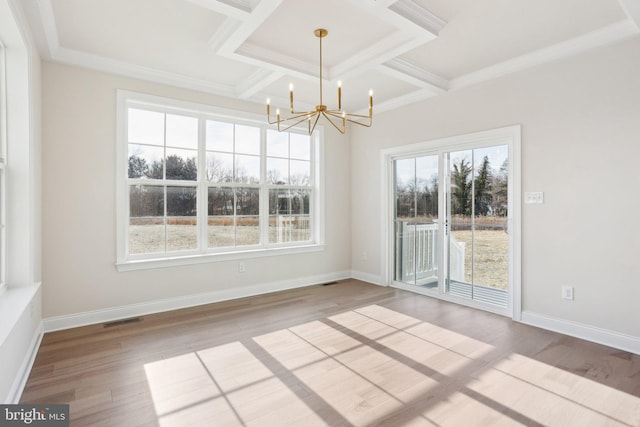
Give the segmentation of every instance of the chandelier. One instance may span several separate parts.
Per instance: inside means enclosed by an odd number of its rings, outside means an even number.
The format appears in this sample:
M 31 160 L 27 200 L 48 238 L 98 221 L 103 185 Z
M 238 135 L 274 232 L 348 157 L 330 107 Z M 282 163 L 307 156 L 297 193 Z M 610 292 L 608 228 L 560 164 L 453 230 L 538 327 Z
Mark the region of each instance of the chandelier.
M 316 29 L 313 34 L 319 38 L 320 49 L 319 80 L 320 96 L 318 105 L 312 110 L 304 112 L 299 111 L 295 111 L 294 106 L 293 84 L 289 84 L 290 116 L 286 117 L 281 117 L 280 110 L 276 109 L 276 119 L 272 121 L 271 116 L 270 103 L 270 99 L 267 99 L 267 118 L 270 125 L 277 124 L 278 131 L 284 131 L 301 123 L 307 120 L 309 134 L 312 134 L 321 116 L 322 116 L 342 134 L 346 133 L 346 124 L 351 123 L 367 127 L 371 127 L 372 123 L 372 114 L 373 92 L 369 90 L 369 98 L 368 115 L 353 114 L 345 112 L 342 108 L 342 86 L 339 80 L 337 84 L 338 88 L 338 104 L 337 109 L 330 109 L 323 104 L 322 51 L 322 39 L 327 36 L 328 32 L 326 29 Z

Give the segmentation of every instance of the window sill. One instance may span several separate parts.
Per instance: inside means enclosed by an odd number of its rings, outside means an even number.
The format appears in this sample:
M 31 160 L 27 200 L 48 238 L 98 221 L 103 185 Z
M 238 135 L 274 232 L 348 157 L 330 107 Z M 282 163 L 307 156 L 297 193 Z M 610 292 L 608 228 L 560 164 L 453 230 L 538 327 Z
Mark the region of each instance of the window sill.
M 216 262 L 286 255 L 294 255 L 298 254 L 324 251 L 326 245 L 322 244 L 311 244 L 292 247 L 263 249 L 264 248 L 243 251 L 220 253 L 212 253 L 183 256 L 138 260 L 134 260 L 118 262 L 115 265 L 118 272 L 122 272 L 140 270 L 162 268 Z
M 40 284 L 31 286 L 13 287 L 5 286 L 0 292 L 0 346 L 2 346 L 16 324 L 20 319 L 24 312 L 32 302 L 34 297 L 38 291 Z

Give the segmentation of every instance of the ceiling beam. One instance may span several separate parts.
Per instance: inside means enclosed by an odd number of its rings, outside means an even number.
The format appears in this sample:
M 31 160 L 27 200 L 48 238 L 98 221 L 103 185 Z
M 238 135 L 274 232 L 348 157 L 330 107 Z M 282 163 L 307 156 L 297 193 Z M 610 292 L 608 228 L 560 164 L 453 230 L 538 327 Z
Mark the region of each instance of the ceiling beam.
M 45 57 L 50 59 L 54 57 L 60 46 L 54 12 L 51 0 L 38 0 L 37 2 L 38 10 L 43 28 L 43 32 L 45 37 L 45 44 L 47 48 L 47 52 L 42 52 Z
M 264 68 L 259 69 L 241 83 L 236 86 L 236 96 L 242 99 L 248 99 L 252 97 L 260 91 L 285 75 L 282 71 L 274 71 Z
M 447 23 L 425 9 L 416 4 L 411 0 L 399 0 L 387 6 L 387 2 L 379 2 L 375 1 L 364 2 L 361 0 L 348 0 L 355 6 L 366 11 L 370 14 L 397 28 L 401 31 L 421 40 L 425 43 L 438 37 L 438 33 Z M 430 22 L 430 25 L 426 25 L 425 22 Z M 425 16 L 420 17 L 421 14 Z
M 243 21 L 241 25 L 220 44 L 216 53 L 229 57 L 233 57 L 236 51 L 266 20 L 277 8 L 281 4 L 283 0 L 263 0 L 254 7 L 247 19 Z
M 394 78 L 416 86 L 423 89 L 430 89 L 436 94 L 447 92 L 449 83 L 447 79 L 434 73 L 428 71 L 406 60 L 399 58 L 395 58 L 379 66 L 379 71 Z
M 629 18 L 635 23 L 638 28 L 640 28 L 640 0 L 618 0 L 621 6 Z
M 244 4 L 244 2 L 234 2 L 218 0 L 183 0 L 210 10 L 235 19 L 243 21 L 249 18 L 251 12 L 251 8 L 249 4 Z
M 422 28 L 427 32 L 437 35 L 447 23 L 435 15 L 412 0 L 400 0 L 390 5 L 389 9 L 394 12 Z

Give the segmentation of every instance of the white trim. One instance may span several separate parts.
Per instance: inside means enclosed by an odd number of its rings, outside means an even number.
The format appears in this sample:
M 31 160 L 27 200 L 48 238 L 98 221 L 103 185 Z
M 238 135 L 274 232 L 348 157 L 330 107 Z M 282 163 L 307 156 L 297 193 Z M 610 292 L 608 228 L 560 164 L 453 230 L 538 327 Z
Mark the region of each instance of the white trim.
M 399 282 L 393 281 L 390 286 L 391 287 L 411 292 L 449 302 L 476 309 L 481 309 L 485 311 L 504 316 L 511 317 L 508 309 L 476 301 L 470 300 L 446 293 L 441 293 L 434 290 L 428 290 L 430 289 Z
M 128 206 L 127 185 L 134 181 L 126 178 L 127 168 L 126 161 L 128 156 L 126 136 L 127 122 L 127 108 L 132 105 L 159 111 L 165 113 L 179 113 L 190 114 L 202 121 L 206 119 L 227 120 L 236 124 L 245 124 L 261 128 L 261 144 L 265 141 L 266 130 L 271 128 L 266 125 L 263 116 L 234 110 L 117 89 L 116 100 L 116 172 L 115 176 L 116 196 L 116 230 L 117 234 L 116 267 L 118 271 L 126 271 L 197 264 L 201 263 L 323 251 L 324 247 L 324 127 L 318 126 L 311 138 L 311 184 L 299 188 L 307 188 L 312 192 L 313 200 L 310 209 L 310 220 L 313 227 L 310 241 L 281 244 L 269 243 L 265 238 L 267 234 L 263 232 L 261 244 L 250 247 L 234 247 L 217 250 L 206 246 L 206 242 L 199 242 L 198 249 L 176 253 L 148 254 L 127 256 Z M 201 193 L 198 204 L 199 221 L 203 232 L 207 208 Z M 184 185 L 200 188 L 209 186 L 199 172 L 199 179 Z M 267 189 L 280 187 L 267 185 L 264 175 L 261 184 L 251 185 L 262 193 Z M 261 171 L 265 171 L 266 148 L 261 145 Z M 181 183 L 165 180 L 156 182 L 159 185 L 182 185 Z M 204 151 L 204 136 L 200 133 L 199 154 Z M 268 210 L 260 208 L 260 219 L 268 218 Z M 261 230 L 267 226 L 268 221 L 264 221 Z M 228 186 L 234 187 L 239 185 L 229 182 Z M 268 206 L 263 202 L 267 199 L 261 199 L 261 206 Z M 293 185 L 285 188 L 294 188 L 299 186 Z M 202 161 L 199 170 L 203 172 Z M 199 240 L 204 234 L 198 233 Z M 300 129 L 291 129 L 292 133 Z M 203 130 L 201 125 L 199 132 Z
M 618 0 L 626 15 L 634 22 L 636 26 L 640 29 L 640 0 Z
M 288 255 L 296 255 L 304 253 L 320 252 L 325 250 L 325 244 L 312 244 L 314 245 L 290 246 L 283 248 L 277 248 L 259 249 L 243 251 L 217 253 L 170 257 L 153 259 L 145 259 L 125 261 L 120 261 L 115 264 L 118 272 L 134 271 L 139 270 L 162 268 L 216 262 L 249 259 L 253 259 L 266 257 Z
M 30 374 L 38 352 L 44 334 L 43 325 L 41 321 L 39 325 L 36 329 L 24 359 L 20 367 L 16 373 L 16 376 L 5 401 L 11 404 L 18 404 L 28 380 Z
M 413 0 L 399 0 L 387 6 L 389 9 L 397 14 L 419 26 L 428 32 L 436 35 L 448 24 L 443 20 L 428 10 L 424 8 Z
M 428 71 L 421 67 L 405 59 L 399 58 L 393 58 L 378 67 L 379 71 L 384 73 L 390 76 L 421 88 L 432 89 L 434 93 L 439 94 L 446 92 L 448 89 L 448 80 L 441 76 Z
M 640 355 L 640 337 L 628 335 L 613 331 L 579 323 L 527 311 L 523 311 L 521 322 L 525 324 L 575 337 Z
M 314 285 L 351 278 L 351 271 L 344 271 L 273 282 L 221 290 L 135 304 L 105 309 L 47 318 L 43 320 L 44 332 L 50 332 L 133 317 L 146 315 L 230 300 Z
M 274 71 L 267 69 L 259 69 L 243 81 L 237 85 L 236 90 L 237 96 L 242 99 L 248 99 L 254 96 L 261 90 L 273 83 L 284 76 L 284 73 L 280 71 Z
M 455 90 L 510 74 L 583 52 L 598 47 L 620 41 L 638 34 L 639 30 L 635 23 L 629 20 L 624 20 L 605 27 L 559 43 L 534 51 L 452 79 L 449 83 L 449 90 Z
M 47 48 L 47 52 L 42 53 L 44 58 L 54 58 L 60 45 L 58 35 L 56 22 L 52 2 L 51 0 L 37 0 L 37 4 L 41 22 L 45 38 L 45 45 Z
M 383 280 L 381 276 L 379 275 L 372 274 L 355 270 L 351 270 L 351 278 L 372 284 L 380 286 L 386 287 Z
M 250 6 L 245 4 L 241 5 L 237 4 L 235 5 L 230 2 L 226 2 L 218 0 L 184 0 L 192 3 L 218 13 L 243 21 L 249 18 L 251 10 Z
M 383 232 L 381 238 L 381 248 L 382 284 L 417 292 L 418 287 L 404 287 L 393 279 L 393 231 L 391 227 L 391 218 L 393 218 L 393 203 L 391 202 L 393 193 L 392 162 L 394 158 L 430 154 L 441 154 L 447 152 L 475 148 L 484 144 L 505 144 L 509 146 L 510 156 L 508 192 L 511 201 L 508 220 L 512 230 L 510 234 L 510 259 L 509 276 L 511 285 L 508 311 L 489 305 L 460 299 L 442 292 L 427 292 L 426 295 L 510 316 L 515 320 L 520 320 L 521 302 L 521 188 L 521 125 L 515 125 L 506 127 L 405 145 L 380 150 L 380 165 L 383 193 L 381 200 L 381 221 L 380 228 Z M 442 217 L 444 192 L 440 191 L 439 217 Z M 442 259 L 440 265 L 442 271 Z
M 125 76 L 131 78 L 139 79 L 153 82 L 222 96 L 231 97 L 235 97 L 235 87 L 231 85 L 227 85 L 170 72 L 142 66 L 97 55 L 66 48 L 60 47 L 56 51 L 53 59 L 69 64 L 94 70 L 99 72 Z
M 6 226 L 6 199 L 7 201 L 6 191 L 8 187 L 6 184 L 7 142 L 7 103 L 6 80 L 6 71 L 5 48 L 0 38 L 0 292 L 6 288 L 7 246 L 6 235 L 7 231 Z

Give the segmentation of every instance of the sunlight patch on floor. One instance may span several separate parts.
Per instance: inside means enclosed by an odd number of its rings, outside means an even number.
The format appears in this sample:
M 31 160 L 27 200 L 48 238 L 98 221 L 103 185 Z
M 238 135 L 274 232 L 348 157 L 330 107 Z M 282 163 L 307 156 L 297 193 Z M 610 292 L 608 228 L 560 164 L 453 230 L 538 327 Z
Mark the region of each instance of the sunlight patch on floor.
M 377 305 L 372 305 L 274 332 L 146 364 L 145 371 L 160 426 L 200 424 L 259 426 L 352 424 L 356 426 L 369 425 L 384 419 L 397 420 L 404 426 L 461 425 L 469 426 L 562 425 L 640 425 L 640 399 L 592 380 L 518 354 L 513 354 L 493 364 L 489 363 L 494 346 L 458 333 Z
M 518 354 L 513 354 L 468 384 L 470 388 L 494 400 L 502 402 L 520 413 L 543 424 L 570 425 L 624 425 L 635 426 L 640 425 L 640 399 L 636 397 L 591 380 Z

